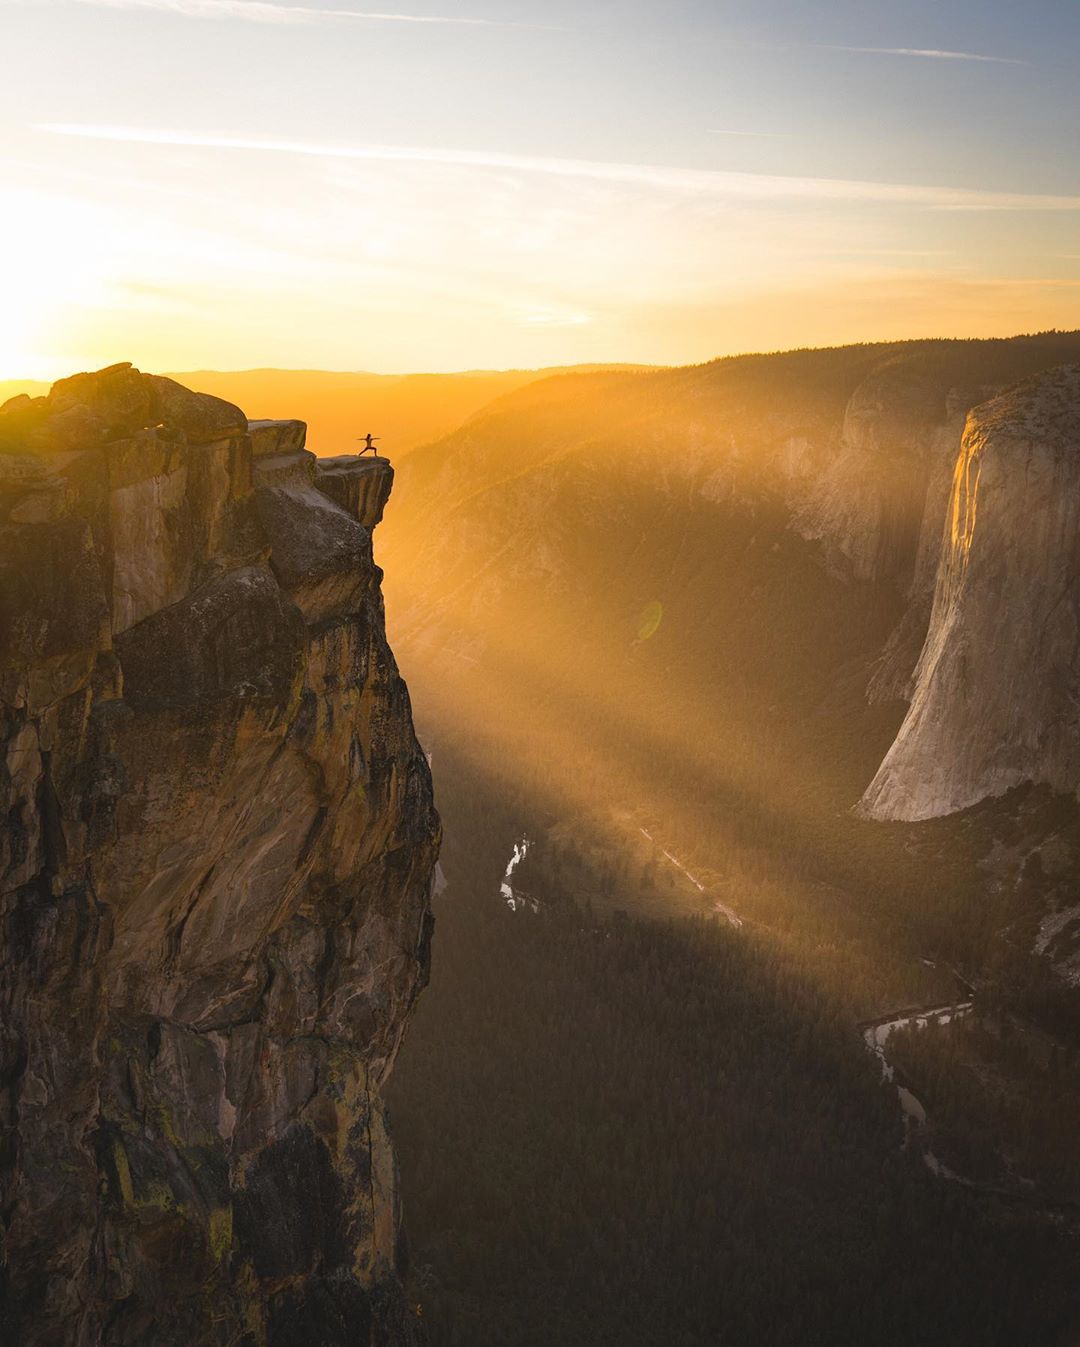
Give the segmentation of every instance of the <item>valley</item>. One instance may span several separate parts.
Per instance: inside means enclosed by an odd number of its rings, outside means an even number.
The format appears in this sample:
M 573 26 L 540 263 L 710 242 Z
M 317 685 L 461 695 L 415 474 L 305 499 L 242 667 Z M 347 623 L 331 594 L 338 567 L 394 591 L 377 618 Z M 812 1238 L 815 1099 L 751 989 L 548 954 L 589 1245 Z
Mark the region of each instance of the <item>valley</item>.
M 718 922 L 748 960 L 780 961 L 783 996 L 808 997 L 831 1026 L 828 1057 L 811 1072 L 823 1089 L 878 1101 L 881 1132 L 835 1143 L 851 1163 L 902 1156 L 904 1202 L 934 1185 L 953 1214 L 921 1247 L 927 1259 L 964 1204 L 981 1240 L 1020 1237 L 1016 1222 L 1041 1221 L 1067 1263 L 1074 1240 L 1065 1132 L 1078 1126 L 1075 993 L 1039 949 L 1069 950 L 1069 894 L 1080 875 L 1080 812 L 1072 797 L 1018 778 L 964 810 L 921 819 L 885 817 L 861 799 L 904 729 L 933 608 L 942 538 L 967 409 L 1041 367 L 1080 357 L 1080 338 L 1057 334 L 1013 343 L 939 343 L 754 357 L 684 371 L 563 377 L 520 390 L 446 440 L 411 454 L 399 473 L 396 518 L 379 558 L 388 569 L 388 621 L 417 705 L 421 739 L 439 746 L 436 785 L 447 819 L 447 890 L 436 911 L 443 939 L 507 951 L 503 941 L 562 942 L 561 923 L 600 922 L 614 940 L 654 940 L 669 921 Z M 440 1031 L 474 994 L 438 966 L 401 1064 L 394 1105 L 405 1153 L 422 1172 L 467 1122 L 452 1084 L 438 1121 L 419 1127 L 420 1063 L 444 1050 L 467 1080 L 495 1028 L 481 1009 L 471 1050 L 461 1030 Z M 405 1196 L 418 1209 L 411 1227 L 438 1277 L 448 1226 L 472 1249 L 480 1228 L 454 1220 L 418 1183 Z M 991 1051 L 984 1039 L 1003 1015 L 1057 1045 L 1053 1080 L 1029 1053 Z M 512 838 L 531 839 L 513 870 L 512 892 L 526 894 L 504 932 L 497 890 Z M 1006 1311 L 993 1324 L 953 1326 L 948 1341 L 1013 1342 Z M 998 1292 L 1025 1301 L 1034 1271 L 1016 1253 Z M 785 1084 L 786 1145 L 805 1153 L 796 1094 Z M 680 1041 L 697 1031 L 691 997 L 669 1021 Z M 548 986 L 533 1012 L 554 1033 L 561 1013 Z M 1034 1129 L 1024 1098 L 1041 1099 L 1061 1123 Z M 435 1301 L 474 1324 L 457 1290 L 440 1284 Z M 474 811 L 473 800 L 499 800 L 501 837 Z M 525 1058 L 558 1049 L 529 1032 L 518 1045 Z M 477 1342 L 527 1341 L 515 1323 Z M 889 1025 L 886 1045 L 863 1041 L 869 1023 Z M 507 1172 L 532 1182 L 527 1148 Z M 910 1255 L 890 1246 L 879 1254 L 911 1272 Z M 517 1017 L 507 1008 L 498 1036 L 510 1040 Z M 867 1340 L 911 1342 L 878 1326 Z M 773 1286 L 804 1274 L 774 1269 Z M 483 987 L 500 1005 L 497 978 Z

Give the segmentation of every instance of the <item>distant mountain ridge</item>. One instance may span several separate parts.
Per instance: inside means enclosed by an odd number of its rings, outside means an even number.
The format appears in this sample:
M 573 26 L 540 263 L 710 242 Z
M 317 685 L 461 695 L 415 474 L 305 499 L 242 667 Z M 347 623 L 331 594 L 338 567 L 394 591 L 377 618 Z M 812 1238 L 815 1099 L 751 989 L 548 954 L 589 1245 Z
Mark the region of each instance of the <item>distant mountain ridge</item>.
M 321 457 L 352 452 L 356 438 L 370 431 L 380 437 L 380 447 L 397 458 L 417 446 L 450 433 L 492 401 L 531 382 L 566 372 L 591 372 L 607 366 L 585 365 L 527 370 L 475 370 L 456 373 L 417 373 L 391 374 L 264 368 L 235 371 L 202 370 L 172 374 L 184 386 L 238 403 L 264 419 L 301 417 L 308 425 L 308 446 Z M 42 395 L 48 392 L 48 383 L 22 380 L 0 381 L 0 404 L 16 394 Z

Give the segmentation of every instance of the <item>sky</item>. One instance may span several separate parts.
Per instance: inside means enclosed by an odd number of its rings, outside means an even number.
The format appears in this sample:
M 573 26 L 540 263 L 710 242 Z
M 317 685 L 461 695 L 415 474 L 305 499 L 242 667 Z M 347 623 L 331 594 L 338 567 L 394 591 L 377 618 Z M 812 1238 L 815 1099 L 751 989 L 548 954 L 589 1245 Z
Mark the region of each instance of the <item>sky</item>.
M 591 361 L 689 363 L 741 351 L 932 335 L 977 336 L 1080 326 L 1080 2 L 1070 0 L 651 0 L 372 0 L 319 0 L 0 0 L 0 216 L 6 248 L 0 321 L 0 378 L 50 378 L 128 358 L 144 369 L 288 367 L 395 371 L 525 367 Z

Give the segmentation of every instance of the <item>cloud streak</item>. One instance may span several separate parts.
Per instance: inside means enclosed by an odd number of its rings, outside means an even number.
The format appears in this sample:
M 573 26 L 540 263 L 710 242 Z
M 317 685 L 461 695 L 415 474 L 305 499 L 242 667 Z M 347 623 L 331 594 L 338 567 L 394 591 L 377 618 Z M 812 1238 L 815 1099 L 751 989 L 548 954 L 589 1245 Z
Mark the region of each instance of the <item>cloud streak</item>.
M 829 201 L 904 206 L 936 210 L 1066 212 L 1080 212 L 1080 196 L 1040 194 L 965 188 L 708 170 L 523 155 L 511 153 L 370 144 L 353 145 L 256 138 L 94 124 L 41 124 L 34 129 L 53 135 L 108 142 L 301 156 L 337 160 L 429 165 L 512 172 L 634 186 L 698 195 L 761 200 Z
M 771 138 L 787 138 L 790 133 L 783 133 L 752 130 L 746 130 L 715 128 L 707 128 L 707 133 L 711 135 L 738 137 Z
M 898 47 L 884 47 L 831 44 L 812 44 L 818 49 L 860 54 L 882 55 L 935 60 L 1000 64 L 1025 65 L 1029 63 L 1018 58 L 1003 57 L 963 51 Z
M 543 28 L 548 26 L 507 22 L 493 19 L 346 9 L 303 5 L 281 5 L 262 0 L 72 0 L 73 3 L 108 9 L 146 11 L 186 18 L 222 20 L 240 20 L 265 24 L 290 25 L 340 21 L 498 28 Z

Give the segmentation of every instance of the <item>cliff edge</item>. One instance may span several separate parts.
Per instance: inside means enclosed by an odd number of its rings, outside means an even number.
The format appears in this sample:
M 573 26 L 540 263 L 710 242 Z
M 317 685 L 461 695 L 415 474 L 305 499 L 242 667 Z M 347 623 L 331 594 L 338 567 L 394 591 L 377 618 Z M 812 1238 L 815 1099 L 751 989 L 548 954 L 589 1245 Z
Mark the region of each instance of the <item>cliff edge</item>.
M 910 709 L 894 743 L 862 800 L 861 811 L 874 818 L 914 820 L 948 814 L 1028 780 L 1071 792 L 1080 784 L 1080 453 L 1080 365 L 1048 371 L 973 409 L 968 418 L 954 472 L 928 633 L 914 676 Z
M 326 1347 L 405 1343 L 414 1332 L 397 1284 L 398 1192 L 380 1093 L 428 965 L 430 884 L 440 836 L 428 768 L 414 736 L 408 697 L 387 644 L 371 535 L 391 488 L 392 468 L 382 459 L 318 461 L 305 450 L 302 422 L 251 422 L 234 406 L 124 365 L 58 382 L 44 399 L 15 398 L 0 410 L 0 1338 L 24 1345 Z

